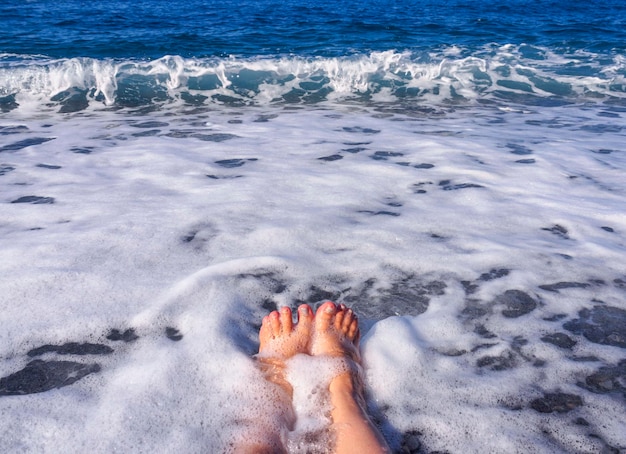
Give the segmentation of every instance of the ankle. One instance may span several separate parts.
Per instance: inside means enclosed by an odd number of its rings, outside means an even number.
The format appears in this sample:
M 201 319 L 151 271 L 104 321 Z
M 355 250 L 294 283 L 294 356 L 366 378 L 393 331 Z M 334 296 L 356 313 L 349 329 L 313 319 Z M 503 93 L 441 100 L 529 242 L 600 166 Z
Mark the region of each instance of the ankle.
M 352 372 L 345 372 L 333 378 L 329 386 L 331 401 L 334 407 L 352 408 L 357 409 L 361 412 L 365 413 L 366 405 L 362 382 L 359 375 Z
M 353 374 L 350 372 L 345 372 L 338 375 L 332 379 L 329 386 L 329 390 L 331 394 L 338 393 L 345 393 L 354 394 L 356 390 L 355 384 L 353 378 Z

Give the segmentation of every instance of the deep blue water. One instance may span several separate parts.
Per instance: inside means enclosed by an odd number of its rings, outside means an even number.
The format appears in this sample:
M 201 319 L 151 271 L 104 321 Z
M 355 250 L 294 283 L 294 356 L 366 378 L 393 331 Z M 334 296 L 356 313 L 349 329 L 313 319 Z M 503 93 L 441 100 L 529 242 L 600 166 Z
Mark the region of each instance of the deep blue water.
M 488 43 L 517 44 L 588 50 L 595 52 L 622 51 L 626 48 L 626 2 L 617 0 L 585 1 L 559 1 L 395 0 L 336 1 L 332 0 L 227 0 L 223 1 L 113 0 L 94 2 L 79 0 L 32 0 L 27 2 L 4 2 L 0 7 L 0 53 L 41 54 L 57 58 L 85 56 L 99 58 L 111 57 L 122 58 L 138 57 L 152 59 L 171 54 L 187 57 L 294 54 L 313 56 L 333 56 L 384 50 L 423 50 L 443 45 L 480 46 Z
M 270 102 L 318 102 L 338 93 L 370 101 L 380 93 L 392 100 L 418 99 L 434 103 L 493 99 L 536 104 L 537 98 L 549 103 L 594 102 L 623 103 L 626 93 L 626 3 L 620 0 L 580 1 L 367 0 L 358 2 L 322 0 L 228 0 L 217 2 L 190 0 L 183 2 L 159 0 L 85 2 L 81 0 L 33 0 L 0 4 L 0 106 L 6 112 L 18 104 L 20 95 L 59 103 L 72 97 L 75 111 L 94 101 L 108 104 L 135 105 L 181 97 L 192 104 L 209 102 L 258 103 L 268 85 L 282 89 Z

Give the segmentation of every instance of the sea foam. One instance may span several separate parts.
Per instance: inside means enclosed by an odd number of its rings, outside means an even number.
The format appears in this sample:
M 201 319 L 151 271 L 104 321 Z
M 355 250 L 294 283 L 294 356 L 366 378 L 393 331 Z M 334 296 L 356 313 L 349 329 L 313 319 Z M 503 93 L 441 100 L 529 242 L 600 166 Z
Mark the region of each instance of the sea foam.
M 576 102 L 622 101 L 624 97 L 624 58 L 619 54 L 611 56 L 614 64 L 594 67 L 592 63 L 601 57 L 588 52 L 557 54 L 550 49 L 525 45 L 499 45 L 491 44 L 478 51 L 455 48 L 424 53 L 392 50 L 338 57 L 269 56 L 265 57 L 192 58 L 170 55 L 154 60 L 132 60 L 98 59 L 84 57 L 53 59 L 37 55 L 15 62 L 12 55 L 0 56 L 1 97 L 11 97 L 19 105 L 54 103 L 63 112 L 114 106 L 131 107 L 155 103 L 160 104 L 176 102 L 191 105 L 234 105 L 309 104 L 329 101 L 372 100 L 379 102 L 396 102 L 408 99 L 437 104 L 446 102 L 475 104 L 476 100 L 530 102 L 566 104 Z M 589 73 L 581 74 L 569 68 L 586 65 Z
M 394 449 L 562 452 L 622 449 L 626 444 L 620 423 L 623 419 L 624 254 L 623 111 L 609 105 L 533 107 L 516 105 L 427 111 L 376 106 L 317 105 L 302 109 L 276 107 L 187 108 L 171 105 L 160 110 L 136 108 L 59 113 L 18 109 L 0 123 L 0 212 L 0 299 L 0 411 L 5 417 L 0 433 L 0 451 L 172 452 L 185 445 L 187 452 L 225 452 L 276 431 L 289 440 L 281 419 L 289 410 L 267 397 L 273 391 L 253 362 L 262 317 L 278 307 L 335 300 L 355 309 L 363 332 L 362 352 L 369 410 Z M 306 392 L 297 403 L 310 403 Z

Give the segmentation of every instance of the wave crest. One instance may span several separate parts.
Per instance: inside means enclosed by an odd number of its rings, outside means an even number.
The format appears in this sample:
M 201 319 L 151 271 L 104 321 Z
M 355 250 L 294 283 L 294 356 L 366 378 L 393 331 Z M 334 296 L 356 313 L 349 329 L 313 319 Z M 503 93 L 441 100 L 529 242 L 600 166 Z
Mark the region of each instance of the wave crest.
M 308 58 L 295 56 L 245 58 L 201 59 L 167 56 L 151 61 L 82 58 L 52 59 L 41 56 L 0 55 L 0 106 L 6 111 L 11 106 L 34 102 L 59 105 L 62 111 L 75 111 L 96 105 L 131 107 L 157 103 L 180 102 L 193 105 L 211 104 L 258 105 L 281 103 L 311 103 L 345 101 L 384 102 L 411 100 L 430 105 L 474 102 L 485 100 L 525 103 L 543 102 L 547 99 L 561 103 L 618 100 L 626 99 L 626 57 L 619 54 L 604 56 L 580 52 L 570 55 L 556 54 L 547 49 L 524 45 L 491 46 L 475 51 L 453 47 L 422 54 L 392 51 L 332 58 Z

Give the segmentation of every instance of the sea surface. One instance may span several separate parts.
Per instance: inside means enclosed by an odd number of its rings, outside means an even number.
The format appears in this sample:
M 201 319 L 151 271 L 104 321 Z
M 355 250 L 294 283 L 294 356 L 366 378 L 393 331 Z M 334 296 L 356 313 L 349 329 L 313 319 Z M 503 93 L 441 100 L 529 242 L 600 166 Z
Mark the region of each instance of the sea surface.
M 252 358 L 257 349 L 261 317 L 278 307 L 333 300 L 353 307 L 361 319 L 364 370 L 369 410 L 396 453 L 626 453 L 626 122 L 626 3 L 617 0 L 583 1 L 304 1 L 31 0 L 0 3 L 0 452 L 70 453 L 74 452 L 205 453 L 237 452 L 242 440 L 280 420 Z M 326 414 L 311 397 L 321 390 L 295 394 L 299 424 L 283 435 L 292 453 L 329 452 Z M 298 358 L 300 367 L 312 373 L 292 373 L 298 387 L 316 373 L 313 360 Z

